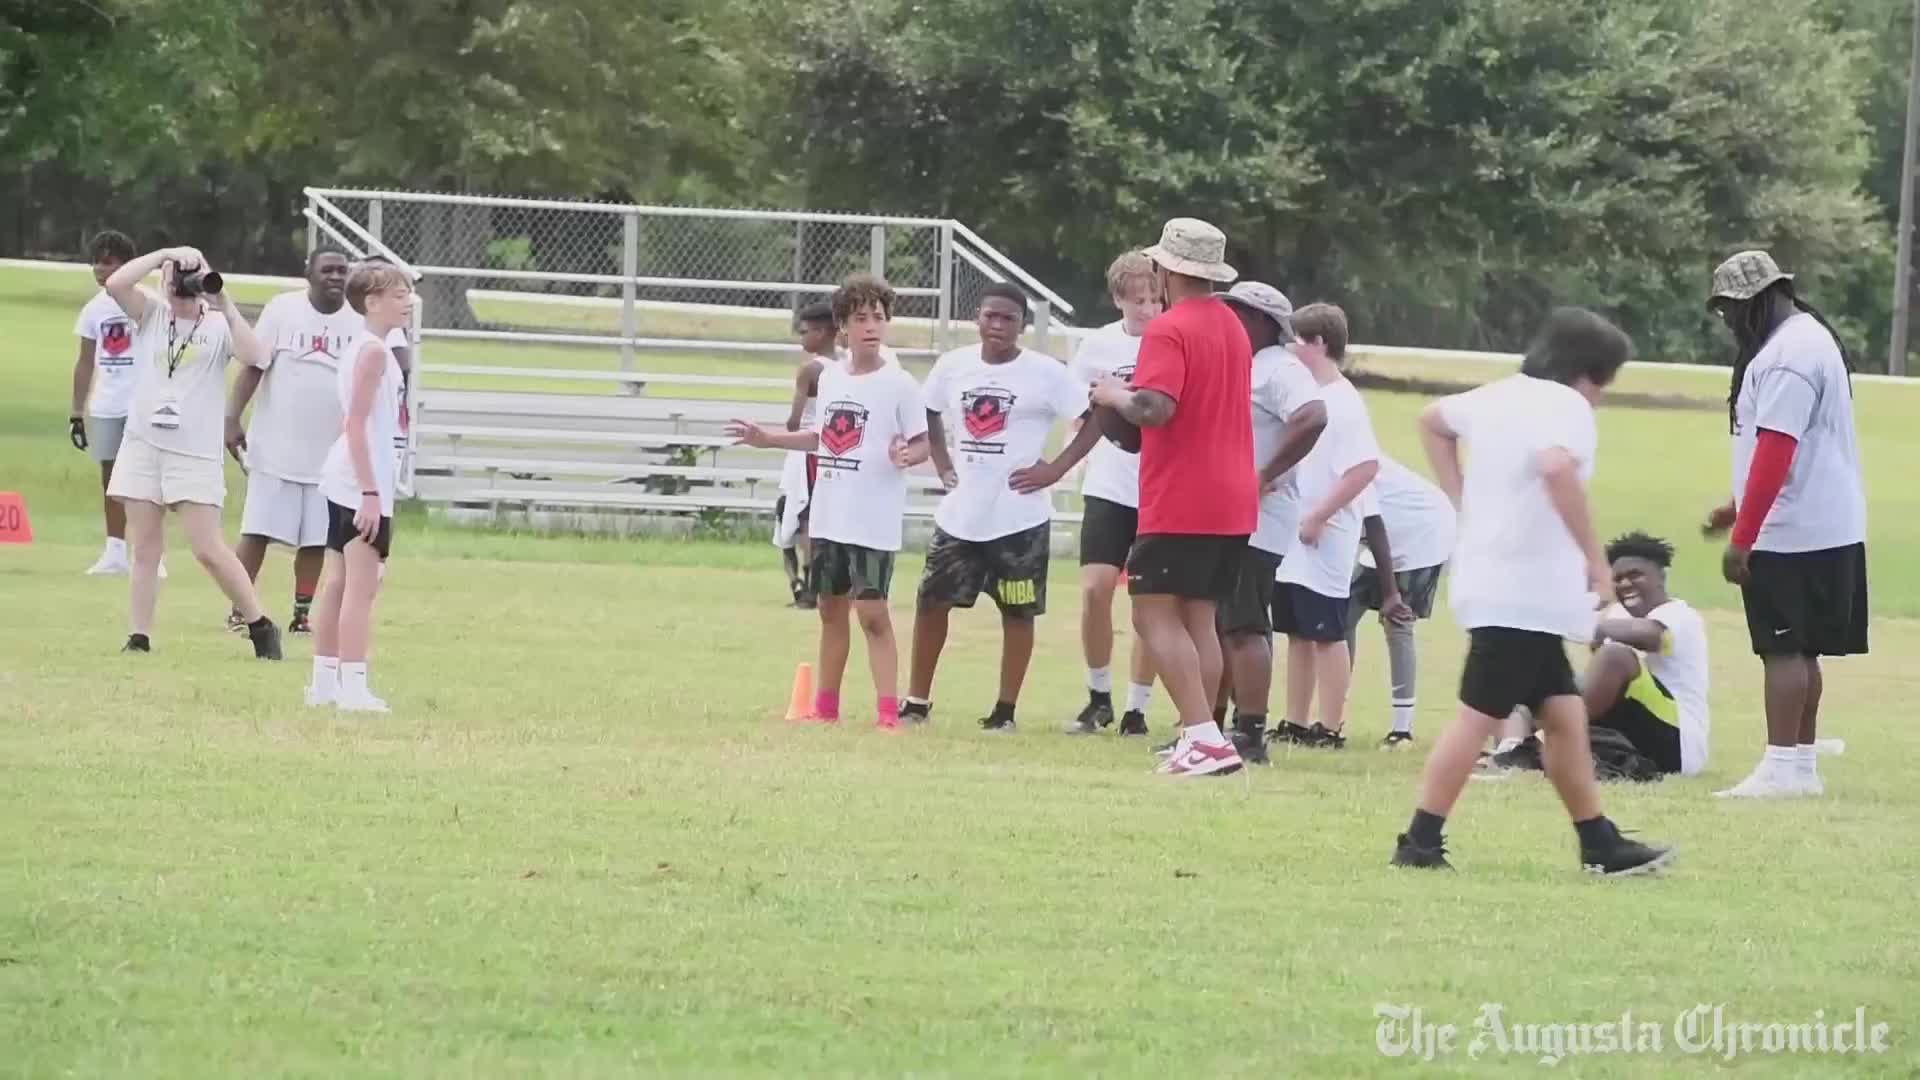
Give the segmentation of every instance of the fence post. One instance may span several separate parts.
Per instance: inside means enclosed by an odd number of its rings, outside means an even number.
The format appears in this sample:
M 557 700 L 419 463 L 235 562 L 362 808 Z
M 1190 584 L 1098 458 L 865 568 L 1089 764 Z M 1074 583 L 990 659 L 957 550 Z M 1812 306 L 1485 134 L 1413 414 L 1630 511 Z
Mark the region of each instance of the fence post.
M 794 245 L 790 280 L 796 284 L 803 283 L 806 221 L 802 219 L 795 221 Z M 801 294 L 796 291 L 788 293 L 789 301 L 788 307 L 790 313 L 797 314 L 801 305 Z
M 621 363 L 623 372 L 632 372 L 635 368 L 635 353 L 633 340 L 637 335 L 637 288 L 635 280 L 638 272 L 639 216 L 634 211 L 623 214 L 622 267 L 621 272 L 624 278 L 621 288 L 622 301 L 621 332 L 624 339 L 621 346 Z M 627 393 L 637 393 L 637 384 L 629 382 L 622 385 Z
M 1050 346 L 1049 339 L 1051 323 L 1051 303 L 1043 298 L 1039 302 L 1034 323 L 1035 346 L 1043 352 L 1049 351 Z
M 307 220 L 307 252 L 309 259 L 319 243 L 319 230 L 316 218 L 319 211 L 312 197 L 309 195 L 307 202 L 308 215 Z
M 370 199 L 368 205 L 368 232 L 374 239 L 384 243 L 383 226 L 383 201 L 376 199 Z M 369 251 L 370 255 L 375 253 Z
M 870 237 L 869 270 L 875 277 L 884 277 L 885 269 L 886 231 L 884 225 L 875 225 L 871 227 Z
M 937 284 L 938 292 L 934 336 L 934 347 L 941 352 L 947 351 L 950 332 L 950 323 L 953 313 L 953 288 L 954 284 L 953 263 L 953 235 L 952 222 L 942 222 L 939 231 L 937 265 Z

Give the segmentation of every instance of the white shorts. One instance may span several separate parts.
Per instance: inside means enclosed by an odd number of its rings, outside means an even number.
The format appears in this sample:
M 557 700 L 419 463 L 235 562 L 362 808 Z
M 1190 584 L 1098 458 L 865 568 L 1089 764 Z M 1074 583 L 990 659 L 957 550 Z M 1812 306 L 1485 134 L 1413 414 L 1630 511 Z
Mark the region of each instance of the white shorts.
M 258 535 L 295 548 L 321 548 L 327 544 L 329 519 L 326 498 L 322 495 L 318 484 L 303 484 L 256 471 L 248 475 L 246 496 L 241 523 L 241 535 Z
M 221 462 L 158 448 L 129 432 L 121 444 L 107 492 L 108 496 L 124 500 L 153 502 L 165 506 L 186 502 L 221 507 L 224 501 L 225 483 Z

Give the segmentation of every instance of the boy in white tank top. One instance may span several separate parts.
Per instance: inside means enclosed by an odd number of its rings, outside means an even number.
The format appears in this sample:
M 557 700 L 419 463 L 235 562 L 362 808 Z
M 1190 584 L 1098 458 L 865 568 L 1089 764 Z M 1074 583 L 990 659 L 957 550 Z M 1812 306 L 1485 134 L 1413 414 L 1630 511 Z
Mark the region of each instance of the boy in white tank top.
M 322 467 L 320 489 L 328 504 L 327 550 L 313 614 L 314 656 L 312 678 L 305 695 L 309 706 L 332 705 L 343 711 L 388 712 L 388 705 L 369 690 L 367 668 L 373 607 L 391 545 L 396 463 L 391 451 L 403 401 L 399 364 L 384 341 L 390 332 L 408 321 L 414 293 L 408 275 L 390 264 L 365 264 L 355 269 L 347 285 L 347 302 L 366 317 L 367 331 L 349 346 L 337 373 L 340 404 L 346 420 Z

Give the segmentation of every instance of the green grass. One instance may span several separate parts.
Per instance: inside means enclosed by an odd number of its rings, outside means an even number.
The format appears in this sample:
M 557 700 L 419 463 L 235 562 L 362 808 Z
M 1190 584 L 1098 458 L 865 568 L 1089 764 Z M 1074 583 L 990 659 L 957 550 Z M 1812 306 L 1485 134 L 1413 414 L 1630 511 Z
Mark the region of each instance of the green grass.
M 1919 748 L 1904 657 L 1920 646 L 1920 588 L 1903 562 L 1920 521 L 1901 480 L 1912 391 L 1875 384 L 1860 390 L 1874 505 L 1875 655 L 1832 667 L 1825 716 L 1850 753 L 1823 763 L 1830 797 L 1799 804 L 1725 805 L 1706 793 L 1744 773 L 1758 749 L 1757 682 L 1733 600 L 1689 526 L 1725 489 L 1725 431 L 1713 411 L 1606 411 L 1596 500 L 1605 527 L 1650 526 L 1683 540 L 1679 589 L 1708 610 L 1714 653 L 1715 758 L 1708 777 L 1606 792 L 1612 815 L 1683 852 L 1665 880 L 1594 884 L 1576 873 L 1570 833 L 1542 783 L 1474 784 L 1455 819 L 1456 875 L 1409 876 L 1383 865 L 1409 807 L 1418 755 L 1294 755 L 1243 780 L 1183 786 L 1153 780 L 1141 745 L 1054 735 L 1080 698 L 1073 567 L 1060 561 L 1016 738 L 986 738 L 970 722 L 991 698 L 996 629 L 987 612 L 957 615 L 933 729 L 898 738 L 870 733 L 862 658 L 850 671 L 846 731 L 791 730 L 778 722 L 793 664 L 812 653 L 813 622 L 781 607 L 778 561 L 766 544 L 534 538 L 403 521 L 380 621 L 376 681 L 397 707 L 392 717 L 349 723 L 298 706 L 308 647 L 296 641 L 285 665 L 256 664 L 218 627 L 225 605 L 183 551 L 172 552 L 153 657 L 120 657 L 125 582 L 81 577 L 96 548 L 97 480 L 63 432 L 71 321 L 85 282 L 6 274 L 0 289 L 0 488 L 25 492 L 39 541 L 0 552 L 0 1074 L 23 1076 L 1231 1075 L 1248 1077 L 1402 1075 L 1409 1066 L 1375 1051 L 1375 1002 L 1409 1003 L 1464 1030 L 1458 1052 L 1422 1073 L 1536 1072 L 1531 1055 L 1464 1055 L 1482 1001 L 1531 1022 L 1604 1021 L 1626 1010 L 1669 1027 L 1663 1055 L 1582 1058 L 1562 1066 L 1581 1076 L 1704 1076 L 1718 1063 L 1674 1048 L 1672 1017 L 1700 1002 L 1726 1003 L 1737 1020 L 1793 1022 L 1865 1008 L 1894 1027 L 1884 1058 L 1743 1058 L 1742 1076 L 1911 1075 L 1920 1067 L 1913 898 L 1920 799 L 1908 775 Z M 1444 723 L 1462 641 L 1444 615 L 1422 626 L 1422 734 Z M 1357 744 L 1385 726 L 1383 651 L 1368 633 L 1352 702 Z M 1370 397 L 1384 442 L 1408 457 L 1414 397 Z M 273 612 L 285 610 L 289 564 L 276 552 L 262 581 Z M 920 568 L 908 557 L 897 572 L 903 599 Z

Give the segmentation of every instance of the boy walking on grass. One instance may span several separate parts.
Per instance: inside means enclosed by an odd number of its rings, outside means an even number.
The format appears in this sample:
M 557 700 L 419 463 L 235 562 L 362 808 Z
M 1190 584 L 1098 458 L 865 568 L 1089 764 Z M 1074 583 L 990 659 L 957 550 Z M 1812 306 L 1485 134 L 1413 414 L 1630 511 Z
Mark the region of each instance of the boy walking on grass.
M 1556 309 L 1525 357 L 1520 373 L 1428 406 L 1420 418 L 1420 434 L 1440 486 L 1460 508 L 1460 535 L 1452 594 L 1453 613 L 1470 634 L 1458 716 L 1436 741 L 1425 766 L 1419 800 L 1408 829 L 1398 837 L 1392 863 L 1401 867 L 1448 868 L 1441 831 L 1487 739 L 1517 706 L 1528 707 L 1546 732 L 1545 769 L 1575 826 L 1584 870 L 1615 877 L 1657 870 L 1672 851 L 1627 839 L 1602 812 L 1587 732 L 1588 716 L 1565 651 L 1564 640 L 1592 641 L 1599 604 L 1613 599 L 1613 575 L 1594 531 L 1585 489 L 1598 449 L 1593 406 L 1631 354 L 1630 339 L 1609 321 L 1581 308 Z
M 918 386 L 904 367 L 887 363 L 882 353 L 896 295 L 880 278 L 860 273 L 849 278 L 833 296 L 832 317 L 848 338 L 849 357 L 845 364 L 825 363 L 818 372 L 818 430 L 771 432 L 744 420 L 731 423 L 727 433 L 748 446 L 786 449 L 816 456 L 817 473 L 810 511 L 811 558 L 807 576 L 815 593 L 821 624 L 817 689 L 811 722 L 836 724 L 840 718 L 840 690 L 851 647 L 850 616 L 857 616 L 866 639 L 876 698 L 877 727 L 898 729 L 897 650 L 887 603 L 895 558 L 900 547 L 907 489 L 906 470 L 928 458 L 925 406 Z

